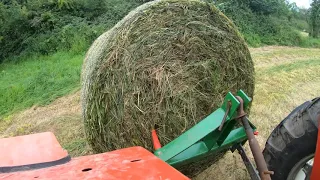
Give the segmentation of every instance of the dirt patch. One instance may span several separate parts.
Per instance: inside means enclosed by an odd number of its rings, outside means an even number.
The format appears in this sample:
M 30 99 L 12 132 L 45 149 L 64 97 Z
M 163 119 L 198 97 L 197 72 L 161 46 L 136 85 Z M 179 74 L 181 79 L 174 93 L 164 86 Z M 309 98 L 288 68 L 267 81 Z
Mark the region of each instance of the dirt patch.
M 0 137 L 7 137 L 30 134 L 49 131 L 54 133 L 62 146 L 69 151 L 69 155 L 76 156 L 92 153 L 89 147 L 86 143 L 82 120 L 80 101 L 80 91 L 76 92 L 76 93 L 59 98 L 49 105 L 41 107 L 39 106 L 35 106 L 29 109 L 13 115 L 6 118 L 0 121 Z
M 47 122 L 52 121 L 59 118 L 67 116 L 77 116 L 81 115 L 80 100 L 79 96 L 80 94 L 81 93 L 77 92 L 76 93 L 66 96 L 59 98 L 49 105 L 41 107 L 42 106 L 33 106 L 33 107 L 29 109 L 16 114 L 8 118 L 12 122 L 10 126 L 9 126 L 0 134 L 2 137 L 6 136 L 10 136 L 16 129 L 22 126 L 29 124 L 33 126 L 39 125 L 39 124 Z

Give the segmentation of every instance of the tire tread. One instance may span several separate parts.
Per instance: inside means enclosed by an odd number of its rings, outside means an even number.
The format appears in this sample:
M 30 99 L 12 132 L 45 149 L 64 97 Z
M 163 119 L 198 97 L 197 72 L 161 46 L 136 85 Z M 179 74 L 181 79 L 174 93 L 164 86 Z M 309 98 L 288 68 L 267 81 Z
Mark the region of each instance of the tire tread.
M 276 172 L 272 177 L 273 180 L 282 180 L 286 179 L 290 171 L 296 163 L 303 158 L 315 152 L 317 138 L 318 126 L 317 117 L 320 113 L 320 98 L 316 98 L 311 101 L 307 101 L 293 110 L 273 131 L 269 137 L 266 143 L 265 148 L 263 152 L 269 170 Z

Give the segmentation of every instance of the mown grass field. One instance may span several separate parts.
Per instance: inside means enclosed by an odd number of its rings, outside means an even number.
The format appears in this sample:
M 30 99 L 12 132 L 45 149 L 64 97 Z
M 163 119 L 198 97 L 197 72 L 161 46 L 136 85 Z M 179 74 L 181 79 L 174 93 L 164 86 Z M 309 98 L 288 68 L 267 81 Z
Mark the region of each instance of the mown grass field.
M 64 54 L 65 58 L 51 57 L 47 63 L 39 59 L 29 63 L 25 62 L 17 64 L 10 64 L 0 68 L 0 74 L 1 91 L 0 102 L 6 105 L 0 105 L 0 137 L 6 137 L 41 132 L 50 131 L 54 132 L 63 147 L 68 150 L 72 156 L 78 156 L 92 153 L 85 140 L 85 136 L 83 129 L 79 93 L 79 81 L 82 55 L 72 56 Z M 252 122 L 256 125 L 260 133 L 258 137 L 258 140 L 263 147 L 267 138 L 271 132 L 279 123 L 293 108 L 302 103 L 315 97 L 320 96 L 320 49 L 311 49 L 291 47 L 268 46 L 270 47 L 254 48 L 250 49 L 255 65 L 256 86 L 250 118 Z M 211 168 L 199 175 L 198 179 L 241 179 L 248 179 L 248 175 L 240 157 L 237 153 L 227 153 L 225 157 L 212 166 Z M 7 88 L 11 88 L 10 84 L 20 87 L 20 91 L 12 91 Z M 70 94 L 60 98 L 49 104 L 54 98 L 65 93 Z M 21 109 L 31 106 L 32 102 L 37 104 L 26 110 L 20 111 Z M 9 99 L 10 95 L 14 97 L 14 100 Z M 29 74 L 23 74 L 28 69 Z M 23 86 L 28 85 L 29 89 Z M 3 110 L 4 106 L 8 110 Z M 66 82 L 62 81 L 66 78 Z

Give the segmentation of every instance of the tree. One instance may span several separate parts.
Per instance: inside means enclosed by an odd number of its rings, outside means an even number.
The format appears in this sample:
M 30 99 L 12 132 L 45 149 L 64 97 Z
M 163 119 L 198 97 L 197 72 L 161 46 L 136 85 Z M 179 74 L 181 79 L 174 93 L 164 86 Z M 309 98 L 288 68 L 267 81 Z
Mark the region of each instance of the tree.
M 320 0 L 313 0 L 313 2 L 311 4 L 310 22 L 310 33 L 312 37 L 317 38 L 319 37 L 320 31 Z

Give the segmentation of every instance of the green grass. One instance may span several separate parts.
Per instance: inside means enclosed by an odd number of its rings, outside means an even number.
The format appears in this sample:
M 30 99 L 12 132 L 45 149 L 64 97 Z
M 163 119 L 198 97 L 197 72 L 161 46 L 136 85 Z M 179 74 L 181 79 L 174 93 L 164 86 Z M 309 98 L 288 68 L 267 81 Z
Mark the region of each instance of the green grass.
M 0 118 L 17 111 L 36 105 L 44 105 L 59 97 L 71 92 L 80 87 L 80 79 L 81 67 L 84 54 L 74 54 L 66 52 L 60 52 L 47 56 L 37 56 L 24 59 L 23 60 L 19 59 L 15 61 L 8 61 L 5 63 L 0 64 Z
M 298 69 L 305 69 L 320 65 L 320 60 L 318 59 L 309 59 L 311 60 L 299 61 L 293 63 L 287 64 L 282 64 L 265 70 L 260 72 L 271 74 L 280 73 L 278 72 L 284 71 L 289 72 Z
M 63 148 L 69 152 L 69 153 L 72 157 L 76 157 L 81 155 L 85 155 L 92 152 L 87 151 L 87 149 L 86 149 L 88 145 L 87 146 L 87 142 L 85 138 L 83 137 L 84 138 L 76 139 L 68 143 L 64 144 L 62 144 Z
M 303 47 L 318 48 L 320 48 L 320 39 L 309 37 L 302 37 L 302 39 L 300 43 L 300 46 Z

